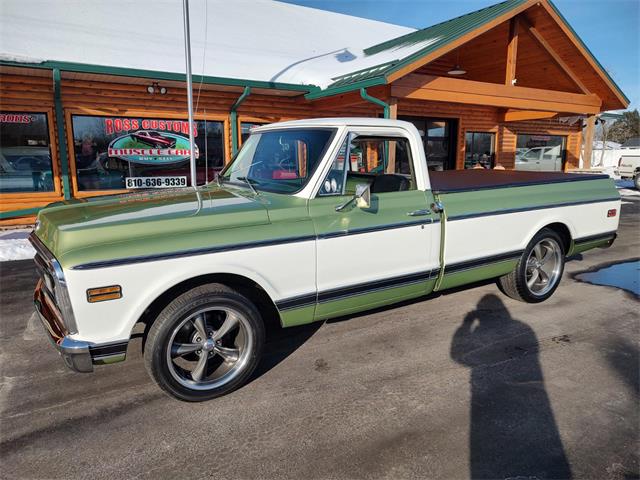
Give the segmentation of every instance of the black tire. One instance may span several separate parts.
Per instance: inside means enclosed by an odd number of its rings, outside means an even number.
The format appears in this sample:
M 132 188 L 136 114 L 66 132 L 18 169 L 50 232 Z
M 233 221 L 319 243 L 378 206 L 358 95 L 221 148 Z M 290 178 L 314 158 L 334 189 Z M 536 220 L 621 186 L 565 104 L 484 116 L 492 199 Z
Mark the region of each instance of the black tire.
M 498 279 L 498 285 L 504 294 L 514 299 L 529 303 L 539 303 L 544 301 L 553 295 L 559 284 L 563 274 L 565 259 L 564 243 L 561 237 L 553 230 L 546 228 L 538 232 L 528 244 L 513 271 L 503 276 Z M 553 275 L 547 278 L 553 278 L 553 284 L 537 292 L 531 287 L 527 285 L 527 277 L 528 271 L 532 271 L 531 266 L 528 267 L 528 262 L 532 255 L 535 257 L 534 248 L 542 243 L 544 245 L 556 245 L 559 251 L 558 255 L 554 255 L 554 260 L 558 262 L 557 267 L 553 269 Z M 537 268 L 538 272 L 541 268 Z M 543 285 L 541 280 L 541 288 Z
M 144 350 L 144 360 L 147 371 L 158 386 L 171 396 L 184 401 L 196 402 L 209 400 L 226 394 L 242 386 L 254 371 L 260 360 L 265 340 L 265 329 L 260 313 L 250 300 L 227 286 L 219 284 L 207 284 L 192 289 L 176 297 L 158 316 L 148 332 Z M 207 348 L 174 357 L 185 359 L 193 358 L 193 364 L 199 362 L 204 353 L 203 379 L 195 379 L 192 372 L 175 364 L 170 348 L 195 345 L 199 338 L 196 323 L 192 319 L 202 317 L 208 333 L 206 341 L 201 339 L 203 347 L 208 341 Z M 218 345 L 222 348 L 222 340 L 213 342 L 216 332 L 212 324 L 218 320 L 218 332 L 222 331 L 229 314 L 222 312 L 232 312 L 232 320 L 238 324 L 225 334 L 225 342 L 236 342 L 239 334 L 247 345 L 246 353 L 238 347 L 237 364 L 227 362 L 212 345 Z M 217 385 L 207 379 L 207 372 L 213 368 L 208 363 L 218 354 L 219 365 L 213 373 L 219 368 L 223 370 L 230 368 L 229 372 L 223 374 Z M 183 338 L 192 338 L 191 343 L 176 343 L 179 334 Z M 223 383 L 224 375 L 228 376 L 229 380 Z
M 640 173 L 636 173 L 634 177 L 633 176 L 634 185 L 636 190 L 640 190 Z

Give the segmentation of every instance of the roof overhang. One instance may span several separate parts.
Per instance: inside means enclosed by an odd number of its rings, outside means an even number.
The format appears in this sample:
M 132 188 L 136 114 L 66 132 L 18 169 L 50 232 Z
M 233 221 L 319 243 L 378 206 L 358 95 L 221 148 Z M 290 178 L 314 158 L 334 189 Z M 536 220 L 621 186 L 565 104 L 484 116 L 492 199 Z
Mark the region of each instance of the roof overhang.
M 134 78 L 146 78 L 150 79 L 182 82 L 186 81 L 186 74 L 148 70 L 86 64 L 68 62 L 48 61 L 33 63 L 19 62 L 4 60 L 0 60 L 0 66 L 50 70 L 57 69 L 63 72 L 71 72 Z M 275 90 L 303 94 L 319 90 L 318 86 L 251 80 L 197 75 L 193 75 L 193 82 L 214 85 L 241 87 L 248 87 L 267 90 Z

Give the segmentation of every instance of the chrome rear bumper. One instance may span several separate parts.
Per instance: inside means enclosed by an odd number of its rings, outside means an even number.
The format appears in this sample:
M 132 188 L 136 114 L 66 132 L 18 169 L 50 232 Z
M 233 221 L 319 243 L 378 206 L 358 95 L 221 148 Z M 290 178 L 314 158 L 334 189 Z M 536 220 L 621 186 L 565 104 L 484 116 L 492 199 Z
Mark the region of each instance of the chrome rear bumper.
M 75 340 L 69 337 L 67 330 L 56 306 L 49 296 L 46 290 L 43 286 L 43 281 L 39 279 L 34 295 L 34 299 L 35 309 L 47 333 L 50 340 L 62 357 L 65 363 L 71 370 L 82 373 L 89 373 L 93 372 L 93 365 L 92 356 L 90 350 L 91 345 L 87 342 Z

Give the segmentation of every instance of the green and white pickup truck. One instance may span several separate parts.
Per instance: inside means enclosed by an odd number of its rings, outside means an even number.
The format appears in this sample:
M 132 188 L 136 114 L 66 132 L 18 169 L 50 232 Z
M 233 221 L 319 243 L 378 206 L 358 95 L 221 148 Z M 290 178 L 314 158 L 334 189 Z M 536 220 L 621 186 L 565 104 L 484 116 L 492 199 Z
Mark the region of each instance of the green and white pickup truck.
M 32 238 L 41 279 L 35 293 L 36 308 L 55 345 L 70 368 L 82 372 L 93 372 L 93 365 L 123 361 L 133 329 L 144 323 L 144 357 L 149 373 L 162 389 L 181 400 L 198 401 L 220 396 L 245 383 L 260 360 L 265 340 L 264 318 L 275 314 L 283 328 L 341 316 L 494 277 L 505 294 L 533 304 L 551 297 L 562 277 L 565 257 L 614 242 L 619 220 L 620 198 L 612 180 L 605 176 L 555 173 L 475 170 L 429 173 L 419 132 L 408 122 L 381 119 L 353 118 L 307 120 L 274 124 L 255 129 L 238 154 L 213 183 L 197 188 L 113 196 L 53 205 L 41 211 Z

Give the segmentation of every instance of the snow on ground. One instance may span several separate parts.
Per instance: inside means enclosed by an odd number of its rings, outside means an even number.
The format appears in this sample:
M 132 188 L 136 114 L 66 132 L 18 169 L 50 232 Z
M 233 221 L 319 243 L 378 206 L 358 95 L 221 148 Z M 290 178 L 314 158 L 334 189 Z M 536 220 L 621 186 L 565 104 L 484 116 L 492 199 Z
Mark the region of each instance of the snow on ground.
M 30 259 L 34 257 L 35 251 L 28 240 L 28 235 L 30 234 L 31 230 L 22 229 L 24 230 L 12 230 L 0 231 L 0 261 L 8 261 Z
M 633 180 L 616 180 L 616 186 L 619 192 L 622 197 L 640 196 L 640 191 L 634 188 Z

